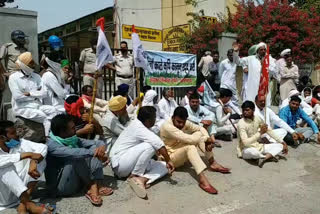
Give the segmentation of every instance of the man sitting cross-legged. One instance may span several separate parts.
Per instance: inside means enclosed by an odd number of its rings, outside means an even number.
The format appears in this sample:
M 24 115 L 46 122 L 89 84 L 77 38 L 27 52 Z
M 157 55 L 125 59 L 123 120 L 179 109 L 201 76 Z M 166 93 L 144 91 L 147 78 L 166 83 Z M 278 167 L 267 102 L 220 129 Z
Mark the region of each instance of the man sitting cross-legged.
M 203 171 L 207 168 L 206 163 L 203 162 L 197 149 L 198 148 L 204 153 L 209 162 L 209 169 L 213 171 L 224 173 L 230 173 L 230 169 L 224 167 L 215 161 L 212 151 L 213 147 L 213 141 L 208 134 L 207 130 L 200 126 L 196 125 L 191 122 L 187 120 L 188 114 L 187 110 L 183 107 L 177 107 L 174 112 L 172 118 L 165 122 L 162 126 L 160 132 L 160 136 L 166 145 L 171 159 L 175 167 L 179 167 L 184 165 L 189 160 L 196 172 L 199 177 L 199 186 L 205 191 L 211 194 L 217 194 L 217 190 L 211 185 Z
M 203 127 L 207 130 L 212 141 L 216 147 L 222 147 L 219 143 L 215 141 L 215 139 L 214 135 L 216 134 L 216 130 L 214 126 L 215 118 L 215 116 L 213 112 L 209 111 L 206 107 L 202 106 L 200 106 L 200 98 L 199 96 L 196 92 L 189 96 L 189 105 L 185 106 L 188 112 L 188 120 L 194 123 Z
M 163 142 L 157 135 L 149 129 L 154 126 L 156 119 L 156 109 L 152 106 L 145 106 L 139 109 L 138 118 L 130 123 L 130 125 L 124 130 L 122 132 L 113 146 L 110 153 L 111 164 L 114 172 L 117 176 L 123 178 L 128 177 L 128 182 L 139 198 L 147 198 L 146 188 L 149 184 L 165 175 L 169 172 L 170 175 L 173 172 L 174 168 Z M 152 158 L 157 152 L 163 156 L 166 162 L 158 161 L 154 161 Z
M 24 139 L 19 139 L 16 132 L 14 125 L 11 121 L 0 121 L 0 211 L 6 208 L 12 207 L 19 204 L 17 210 L 19 214 L 24 214 L 28 212 L 34 214 L 49 213 L 53 212 L 53 208 L 48 206 L 47 207 L 43 205 L 39 206 L 30 200 L 31 194 L 35 188 L 38 181 L 45 181 L 41 176 L 46 166 L 45 158 L 47 154 L 47 145 L 35 143 Z
M 243 118 L 239 120 L 238 127 L 239 143 L 237 149 L 238 157 L 242 157 L 244 159 L 258 159 L 259 161 L 258 166 L 262 167 L 265 162 L 275 157 L 281 153 L 281 151 L 286 155 L 288 151 L 288 148 L 285 142 L 282 142 L 281 138 L 274 133 L 263 121 L 259 116 L 254 116 L 255 108 L 255 104 L 250 101 L 245 101 L 242 105 Z M 261 136 L 266 133 L 271 137 L 279 143 L 264 144 L 258 142 Z
M 46 174 L 47 187 L 53 196 L 69 196 L 78 192 L 83 188 L 87 188 L 86 197 L 90 200 L 92 204 L 97 206 L 102 205 L 102 200 L 101 196 L 106 196 L 112 194 L 112 189 L 106 187 L 102 187 L 99 182 L 103 180 L 103 167 L 108 160 L 107 156 L 105 155 L 106 147 L 103 141 L 86 140 L 77 137 L 74 123 L 71 116 L 63 114 L 60 114 L 53 118 L 51 124 L 51 130 L 50 137 L 48 141 L 48 150 Z

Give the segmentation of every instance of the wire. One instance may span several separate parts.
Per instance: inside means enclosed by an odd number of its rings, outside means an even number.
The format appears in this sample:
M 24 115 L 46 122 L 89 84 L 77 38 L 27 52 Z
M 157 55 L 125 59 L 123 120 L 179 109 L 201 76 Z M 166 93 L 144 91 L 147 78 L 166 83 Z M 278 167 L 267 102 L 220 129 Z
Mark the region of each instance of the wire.
M 189 5 L 190 4 L 182 4 L 184 5 L 179 5 L 168 7 L 152 8 L 119 8 L 122 10 L 154 10 L 167 9 L 177 7 L 181 7 Z M 197 2 L 198 4 L 204 2 L 209 1 L 207 0 L 202 0 Z

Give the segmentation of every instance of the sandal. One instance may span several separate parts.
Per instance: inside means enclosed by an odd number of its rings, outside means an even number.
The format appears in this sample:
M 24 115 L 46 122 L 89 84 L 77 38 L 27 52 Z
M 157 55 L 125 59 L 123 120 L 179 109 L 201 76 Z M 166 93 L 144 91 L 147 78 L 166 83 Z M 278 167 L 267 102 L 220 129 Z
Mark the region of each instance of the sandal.
M 214 172 L 219 172 L 223 174 L 227 174 L 231 173 L 230 169 L 228 168 L 223 167 L 215 169 L 212 169 L 210 166 L 209 169 Z
M 133 190 L 135 192 L 138 197 L 143 199 L 147 197 L 147 193 L 145 187 L 143 185 L 133 178 L 129 178 L 127 179 L 128 183 Z
M 113 190 L 110 188 L 106 187 L 102 187 L 100 188 L 99 189 L 99 195 L 102 196 L 108 196 L 113 194 Z
M 93 205 L 96 206 L 101 206 L 103 201 L 102 200 L 100 196 L 94 195 L 91 193 L 89 192 L 85 194 L 86 198 L 88 198 Z
M 201 184 L 199 184 L 199 187 L 206 192 L 210 194 L 218 194 L 218 191 L 211 185 L 210 185 L 206 187 Z
M 51 205 L 48 203 L 46 204 L 36 203 L 36 205 L 43 208 L 43 210 L 42 214 L 56 214 L 56 207 L 55 205 Z

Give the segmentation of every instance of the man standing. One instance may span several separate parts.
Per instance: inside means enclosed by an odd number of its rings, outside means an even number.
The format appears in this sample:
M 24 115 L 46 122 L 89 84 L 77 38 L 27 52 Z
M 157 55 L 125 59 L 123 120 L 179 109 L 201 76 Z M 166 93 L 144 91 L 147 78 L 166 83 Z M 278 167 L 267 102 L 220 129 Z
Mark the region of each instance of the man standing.
M 242 66 L 245 71 L 248 70 L 248 77 L 244 86 L 245 90 L 243 93 L 243 100 L 249 100 L 254 102 L 255 98 L 258 93 L 260 76 L 261 74 L 262 65 L 265 55 L 266 57 L 267 45 L 261 41 L 256 47 L 256 54 L 251 56 L 245 57 L 240 60 L 238 55 L 239 53 L 239 48 L 238 44 L 233 44 L 234 54 L 235 60 L 237 64 Z M 269 59 L 269 69 L 268 67 L 269 75 L 269 79 L 273 78 L 277 79 L 278 71 L 276 64 L 276 61 L 270 54 Z M 269 90 L 267 97 L 267 106 L 271 105 L 271 91 Z M 270 88 L 270 84 L 269 87 Z
M 168 150 L 168 152 L 173 163 L 176 168 L 183 166 L 186 162 L 190 162 L 194 168 L 199 178 L 199 187 L 209 194 L 217 194 L 218 192 L 210 183 L 204 172 L 207 167 L 205 163 L 203 162 L 197 149 L 198 148 L 204 153 L 209 163 L 209 168 L 210 170 L 222 173 L 230 173 L 230 169 L 226 168 L 222 166 L 214 159 L 213 154 L 213 140 L 209 136 L 207 131 L 203 127 L 196 125 L 191 122 L 187 120 L 188 116 L 187 110 L 183 107 L 177 107 L 174 112 L 172 118 L 166 121 L 162 126 L 160 132 L 160 137 L 164 142 Z
M 175 100 L 174 99 L 174 93 L 172 89 L 164 89 L 162 92 L 162 96 L 163 96 L 161 100 L 159 101 L 158 105 L 161 112 L 164 113 L 164 119 L 166 120 L 170 118 L 172 116 L 175 109 L 178 106 Z
M 213 60 L 212 56 L 211 55 L 211 51 L 206 51 L 204 55 L 201 59 L 198 65 L 199 68 L 201 68 L 201 73 L 204 78 L 205 79 L 206 79 L 210 76 L 209 65 Z
M 291 137 L 296 140 L 298 140 L 298 134 L 286 123 L 281 119 L 268 107 L 266 107 L 265 102 L 265 96 L 263 96 L 259 97 L 258 94 L 255 99 L 255 105 L 256 103 L 255 110 L 255 116 L 257 116 L 265 122 L 268 127 L 278 126 L 276 127 L 279 127 L 273 130 L 273 131 L 279 138 L 283 140 L 284 140 L 289 146 L 291 142 L 287 142 L 286 140 L 286 136 Z M 274 142 L 276 141 L 270 137 L 271 136 L 265 135 L 269 141 Z
M 38 214 L 43 213 L 50 213 L 54 210 L 50 207 L 40 206 L 30 200 L 31 194 L 36 187 L 38 181 L 44 181 L 43 176 L 42 177 L 46 165 L 47 145 L 36 143 L 23 139 L 19 139 L 19 138 L 14 127 L 14 123 L 10 121 L 0 121 L 0 200 L 0 210 L 18 205 L 17 212 L 19 213 L 34 213 Z
M 219 52 L 214 50 L 212 55 L 213 61 L 209 64 L 209 68 L 210 76 L 208 81 L 214 91 L 219 91 L 220 87 L 221 80 L 221 76 L 219 74 L 219 65 L 220 67 L 219 58 Z
M 87 189 L 85 195 L 92 204 L 98 206 L 102 205 L 103 202 L 101 196 L 107 196 L 113 193 L 112 189 L 102 186 L 101 183 L 104 178 L 103 172 L 103 168 L 109 159 L 105 153 L 106 149 L 105 143 L 102 141 L 87 140 L 79 138 L 76 135 L 75 125 L 71 116 L 64 114 L 60 114 L 52 119 L 50 137 L 47 143 L 48 149 L 46 174 L 46 180 L 49 193 L 55 197 L 58 196 L 70 196 L 78 192 L 83 188 Z
M 288 96 L 289 92 L 292 90 L 297 90 L 296 84 L 298 84 L 299 80 L 299 70 L 297 66 L 293 62 L 290 49 L 285 49 L 287 50 L 282 51 L 281 56 L 283 58 L 278 60 L 277 62 L 279 70 L 280 78 L 280 93 L 281 101 L 285 100 Z
M 207 130 L 209 135 L 214 143 L 217 147 L 221 147 L 220 143 L 215 142 L 215 137 L 214 137 L 216 133 L 215 126 L 214 128 L 215 117 L 214 113 L 202 106 L 200 106 L 200 101 L 199 96 L 196 92 L 190 96 L 190 101 L 189 105 L 185 106 L 188 112 L 188 120 L 194 123 L 203 127 Z
M 228 58 L 224 60 L 220 63 L 219 70 L 219 76 L 221 76 L 221 88 L 223 88 L 231 90 L 233 94 L 231 101 L 232 99 L 232 101 L 235 106 L 239 106 L 238 91 L 237 92 L 236 81 L 236 70 L 237 66 L 236 63 L 233 62 L 233 49 L 229 49 L 227 55 Z
M 162 177 L 168 173 L 170 174 L 174 171 L 174 167 L 167 152 L 166 148 L 162 140 L 149 129 L 155 124 L 156 118 L 156 109 L 151 106 L 145 106 L 140 108 L 137 119 L 131 122 L 129 126 L 121 133 L 111 150 L 110 154 L 111 164 L 113 170 L 117 176 L 123 178 L 128 177 L 128 183 L 137 195 L 138 197 L 143 198 L 147 197 L 146 187 L 156 180 Z M 154 161 L 152 158 L 157 152 L 163 156 L 166 162 Z
M 293 129 L 297 132 L 299 137 L 300 143 L 307 143 L 313 135 L 313 134 L 317 134 L 318 135 L 317 139 L 319 144 L 320 142 L 320 133 L 317 126 L 314 122 L 305 112 L 305 111 L 300 108 L 301 99 L 297 96 L 292 96 L 290 100 L 289 105 L 281 109 L 279 113 L 279 117 L 284 121 Z M 297 121 L 301 118 L 311 127 L 305 127 L 297 128 Z
M 90 45 L 91 43 L 91 48 L 87 48 L 82 51 L 80 55 L 79 62 L 80 60 L 80 70 L 83 74 L 83 85 L 89 85 L 93 87 L 94 83 L 95 75 L 99 76 L 98 77 L 97 82 L 97 96 L 98 98 L 102 98 L 103 82 L 101 71 L 100 71 L 96 74 L 97 69 L 96 64 L 96 55 L 97 39 L 95 38 L 90 40 Z
M 12 108 L 15 116 L 19 116 L 25 119 L 28 119 L 39 123 L 43 123 L 45 130 L 46 137 L 48 136 L 50 127 L 50 121 L 57 113 L 55 107 L 48 105 L 43 105 L 41 101 L 43 98 L 47 97 L 47 92 L 44 88 L 43 83 L 40 76 L 34 72 L 34 62 L 32 56 L 30 52 L 25 52 L 19 56 L 16 62 L 18 67 L 19 71 L 14 73 L 10 75 L 8 83 L 10 89 L 12 93 Z
M 276 157 L 278 155 L 283 151 L 284 154 L 287 154 L 288 150 L 286 143 L 281 140 L 260 118 L 260 117 L 254 115 L 255 107 L 254 103 L 250 101 L 245 101 L 242 105 L 243 118 L 239 121 L 238 126 L 238 134 L 240 138 L 237 148 L 238 157 L 242 157 L 244 159 L 258 159 L 259 161 L 258 166 L 261 168 L 266 161 Z M 264 144 L 259 142 L 260 137 L 266 133 L 279 143 Z M 274 160 L 277 161 L 277 159 Z
M 10 75 L 14 72 L 19 70 L 16 65 L 15 63 L 18 58 L 19 55 L 27 51 L 25 47 L 26 42 L 25 38 L 27 37 L 23 31 L 19 30 L 16 30 L 11 33 L 11 38 L 12 42 L 11 43 L 7 43 L 1 46 L 0 51 L 0 74 L 4 85 L 0 87 L 4 90 L 1 92 L 2 96 L 0 96 L 0 119 L 5 117 L 6 113 L 4 111 L 4 107 L 5 103 L 7 103 L 11 101 L 11 95 L 12 97 L 8 84 L 8 80 Z
M 117 54 L 114 57 L 114 59 L 115 67 L 109 64 L 108 67 L 116 72 L 115 82 L 117 87 L 122 84 L 124 83 L 128 85 L 129 85 L 129 93 L 128 93 L 130 97 L 135 97 L 134 90 L 135 83 L 134 74 L 134 60 L 133 56 L 129 53 L 128 52 L 128 47 L 127 42 L 123 41 L 120 44 L 121 51 Z

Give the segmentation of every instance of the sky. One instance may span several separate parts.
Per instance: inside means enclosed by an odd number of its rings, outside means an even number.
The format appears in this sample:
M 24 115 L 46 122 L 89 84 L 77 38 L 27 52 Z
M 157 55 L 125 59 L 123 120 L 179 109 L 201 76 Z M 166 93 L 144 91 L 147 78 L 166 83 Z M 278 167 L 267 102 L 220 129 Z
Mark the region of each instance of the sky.
M 6 4 L 6 7 L 14 7 L 18 5 L 19 9 L 32 10 L 38 12 L 38 32 L 42 32 L 46 30 L 66 23 L 72 21 L 81 17 L 103 9 L 109 7 L 113 5 L 113 0 L 15 0 L 15 2 L 10 4 Z

